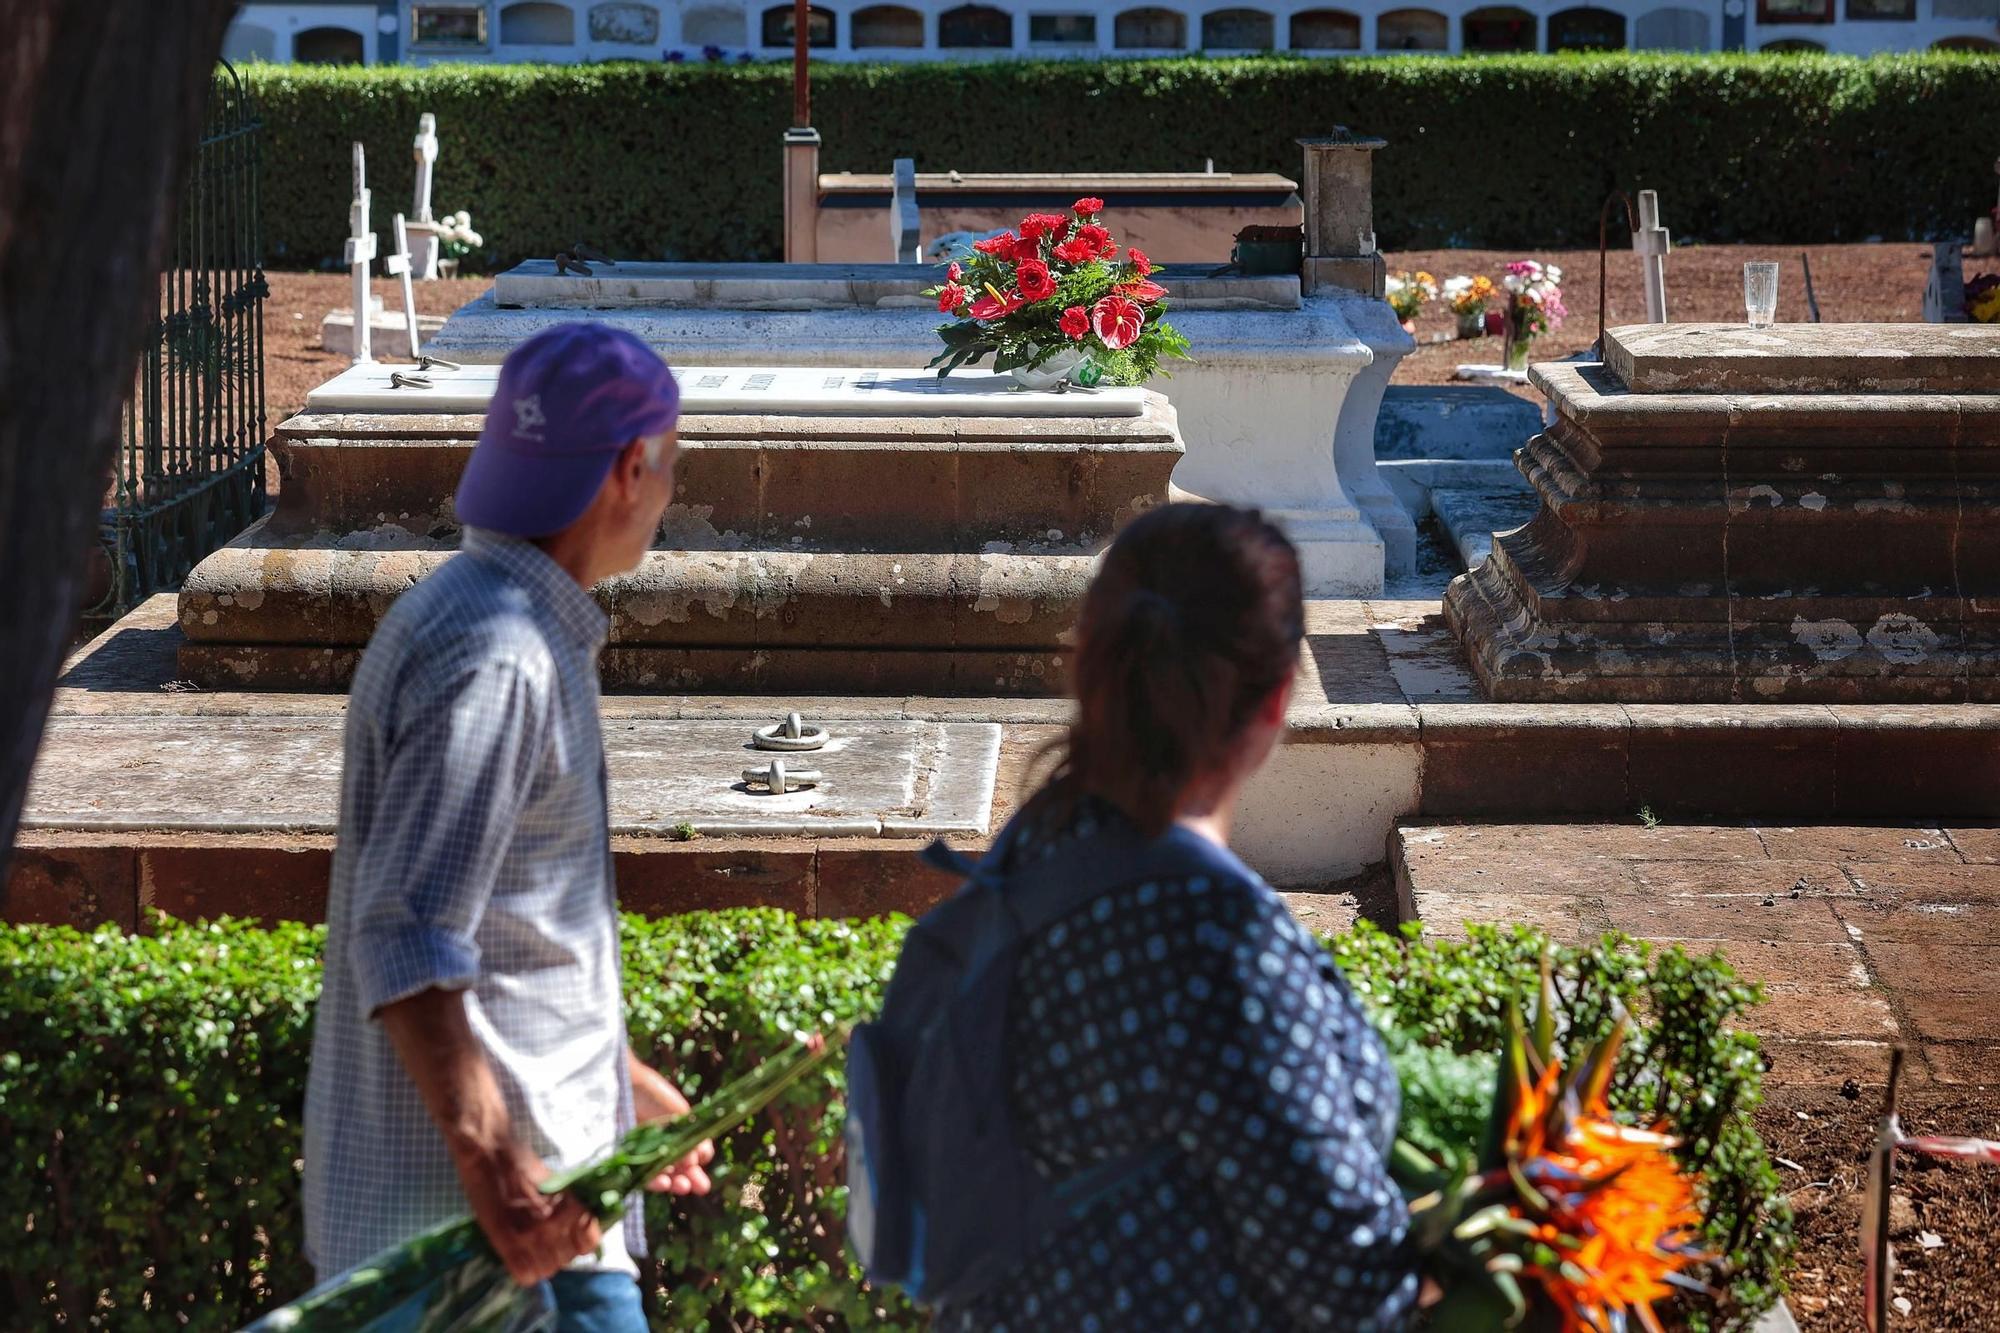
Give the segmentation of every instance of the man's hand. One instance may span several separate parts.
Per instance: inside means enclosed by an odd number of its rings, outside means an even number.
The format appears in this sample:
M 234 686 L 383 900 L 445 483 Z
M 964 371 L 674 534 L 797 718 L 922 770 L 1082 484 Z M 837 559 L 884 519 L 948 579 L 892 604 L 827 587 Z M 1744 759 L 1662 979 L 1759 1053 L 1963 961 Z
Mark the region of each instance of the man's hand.
M 641 1123 L 669 1120 L 688 1113 L 691 1105 L 675 1085 L 658 1072 L 628 1053 L 636 1119 Z M 650 1192 L 679 1195 L 706 1194 L 712 1186 L 704 1167 L 714 1158 L 713 1142 L 704 1141 L 696 1151 L 647 1182 L 645 1188 Z
M 550 1173 L 544 1161 L 516 1139 L 501 1089 L 468 1020 L 462 992 L 432 988 L 380 1008 L 376 1014 L 449 1150 L 473 1215 L 515 1281 L 526 1287 L 544 1281 L 578 1256 L 598 1248 L 599 1225 L 573 1197 L 545 1195 L 538 1186 Z
M 511 1138 L 491 1151 L 453 1150 L 458 1175 L 474 1217 L 515 1281 L 525 1287 L 549 1279 L 576 1257 L 597 1250 L 601 1239 L 598 1223 L 573 1196 L 545 1194 L 538 1186 L 550 1173 L 542 1161 Z

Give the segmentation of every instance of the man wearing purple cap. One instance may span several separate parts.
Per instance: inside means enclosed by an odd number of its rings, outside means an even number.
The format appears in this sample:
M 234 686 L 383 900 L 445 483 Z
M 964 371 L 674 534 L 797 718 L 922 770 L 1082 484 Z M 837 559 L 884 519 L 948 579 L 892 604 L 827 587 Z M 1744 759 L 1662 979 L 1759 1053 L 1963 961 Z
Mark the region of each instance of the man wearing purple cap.
M 539 1191 L 545 1176 L 599 1156 L 632 1124 L 688 1109 L 674 1085 L 633 1058 L 626 1045 L 596 669 L 608 622 L 589 589 L 639 564 L 672 497 L 679 392 L 663 359 L 631 335 L 590 323 L 542 332 L 510 355 L 456 496 L 463 552 L 400 599 L 380 624 L 356 674 L 347 716 L 339 832 L 331 876 L 324 989 L 317 1016 L 304 1123 L 307 1252 L 322 1281 L 469 1208 L 518 1282 L 545 1285 L 563 1331 L 645 1329 L 633 1259 L 640 1209 L 608 1238 L 574 1201 Z M 706 1191 L 705 1150 L 648 1186 L 678 1193 Z

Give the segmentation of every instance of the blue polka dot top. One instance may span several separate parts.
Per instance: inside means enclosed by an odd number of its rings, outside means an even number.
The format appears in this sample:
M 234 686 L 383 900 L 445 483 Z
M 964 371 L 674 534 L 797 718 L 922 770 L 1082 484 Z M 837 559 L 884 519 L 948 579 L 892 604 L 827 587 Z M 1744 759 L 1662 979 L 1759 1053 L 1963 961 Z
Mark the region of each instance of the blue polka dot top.
M 1405 1248 L 1406 1207 L 1384 1164 L 1400 1106 L 1395 1076 L 1382 1047 L 1329 956 L 1261 879 L 1193 880 L 1135 883 L 1100 897 L 1047 928 L 1024 952 L 1012 997 L 1008 1036 L 1013 1112 L 1020 1140 L 1040 1171 L 1057 1181 L 1165 1140 L 1179 1150 L 1092 1202 L 1077 1222 L 970 1305 L 939 1312 L 935 1327 L 950 1331 L 1336 1329 L 1364 1333 L 1401 1327 L 1417 1293 L 1415 1261 Z M 1033 856 L 1069 837 L 1090 837 L 1122 814 L 1088 800 L 1057 826 L 1022 839 L 1017 856 Z

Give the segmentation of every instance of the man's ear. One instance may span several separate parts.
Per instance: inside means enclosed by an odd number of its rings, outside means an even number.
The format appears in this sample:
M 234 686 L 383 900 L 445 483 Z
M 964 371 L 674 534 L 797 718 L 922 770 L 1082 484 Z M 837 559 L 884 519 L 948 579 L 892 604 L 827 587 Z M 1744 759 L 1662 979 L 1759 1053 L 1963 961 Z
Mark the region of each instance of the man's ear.
M 613 474 L 617 477 L 621 490 L 627 494 L 636 493 L 645 470 L 644 442 L 635 438 L 622 449 L 613 467 Z

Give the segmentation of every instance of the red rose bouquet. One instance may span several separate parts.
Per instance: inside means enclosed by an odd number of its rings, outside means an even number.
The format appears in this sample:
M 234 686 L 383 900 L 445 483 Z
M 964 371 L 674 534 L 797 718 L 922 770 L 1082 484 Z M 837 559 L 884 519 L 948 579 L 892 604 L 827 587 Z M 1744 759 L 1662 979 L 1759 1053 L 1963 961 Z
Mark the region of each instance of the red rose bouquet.
M 1165 289 L 1151 279 L 1153 265 L 1140 249 L 1121 250 L 1100 220 L 1103 200 L 1089 197 L 1077 200 L 1069 214 L 1037 213 L 1024 218 L 1018 229 L 974 243 L 974 254 L 948 267 L 946 281 L 925 291 L 953 321 L 938 328 L 945 348 L 930 364 L 943 374 L 993 354 L 996 371 L 1039 372 L 1052 380 L 1067 376 L 1081 383 L 1139 384 L 1158 373 L 1162 359 L 1187 357 L 1187 342 L 1165 319 Z

